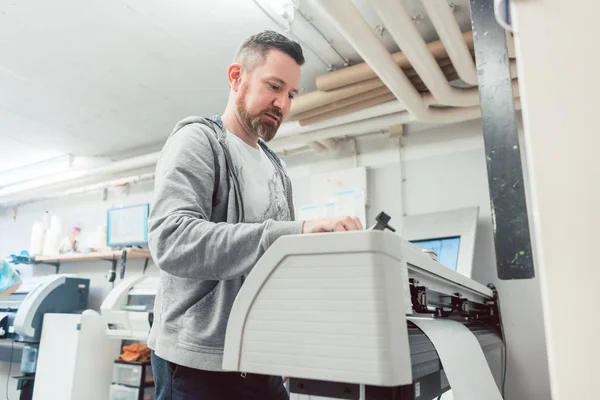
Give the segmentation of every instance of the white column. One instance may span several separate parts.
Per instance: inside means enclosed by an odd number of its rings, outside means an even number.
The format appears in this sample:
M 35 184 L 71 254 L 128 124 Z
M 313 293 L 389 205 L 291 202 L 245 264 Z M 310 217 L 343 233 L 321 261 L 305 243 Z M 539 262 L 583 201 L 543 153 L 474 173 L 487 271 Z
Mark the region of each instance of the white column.
M 598 95 L 600 88 L 598 41 L 600 34 L 600 2 L 596 0 L 512 0 L 518 70 L 524 125 L 525 143 L 528 160 L 534 230 L 536 271 L 541 283 L 551 383 L 553 400 L 599 397 L 597 366 L 600 359 L 600 318 L 595 310 L 600 294 L 600 102 Z

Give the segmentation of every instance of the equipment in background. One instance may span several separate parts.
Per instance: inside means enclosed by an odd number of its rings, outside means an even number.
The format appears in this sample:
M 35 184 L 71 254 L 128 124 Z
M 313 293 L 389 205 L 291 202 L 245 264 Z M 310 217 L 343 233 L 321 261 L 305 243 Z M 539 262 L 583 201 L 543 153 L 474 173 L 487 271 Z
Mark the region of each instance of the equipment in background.
M 434 399 L 450 389 L 459 398 L 500 399 L 499 387 L 502 380 L 503 345 L 495 291 L 436 262 L 418 247 L 389 230 L 372 229 L 365 231 L 286 236 L 277 240 L 264 254 L 246 279 L 235 300 L 227 326 L 223 364 L 225 370 L 290 377 L 290 393 L 346 399 Z M 443 356 L 459 349 L 460 357 Z M 390 219 L 386 218 L 381 221 L 386 226 Z
M 119 360 L 114 362 L 113 369 L 112 384 L 110 387 L 110 400 L 153 400 L 155 397 L 155 392 L 153 375 L 151 365 L 149 361 L 139 362 L 134 361 L 130 362 Z
M 39 345 L 45 313 L 79 313 L 86 309 L 89 295 L 89 279 L 84 279 L 63 275 L 52 275 L 43 277 L 26 278 L 18 290 L 0 300 L 0 333 L 0 339 L 13 340 L 23 344 L 20 370 L 24 375 L 18 377 L 17 389 L 21 391 L 20 400 L 32 399 L 38 357 Z
M 120 342 L 112 340 L 106 336 L 104 320 L 98 313 L 92 310 L 87 310 L 82 314 L 46 314 L 44 318 L 34 390 L 34 400 L 106 400 L 109 396 L 110 386 L 112 382 L 112 364 L 118 357 L 120 350 Z
M 106 332 L 109 337 L 117 339 L 139 341 L 145 341 L 149 332 L 152 323 L 154 303 L 158 288 L 158 277 L 150 277 L 143 275 L 135 275 L 122 280 L 115 288 L 111 290 L 101 305 L 101 312 L 106 324 Z
M 467 277 L 471 277 L 476 239 L 479 211 L 478 207 L 465 208 L 433 213 L 410 215 L 404 217 L 401 232 L 401 237 L 426 250 L 435 253 L 438 262 Z
M 144 205 L 132 206 L 120 208 L 116 208 L 107 210 L 107 245 L 111 247 L 142 246 L 147 245 L 148 239 L 148 227 L 149 205 L 144 203 Z

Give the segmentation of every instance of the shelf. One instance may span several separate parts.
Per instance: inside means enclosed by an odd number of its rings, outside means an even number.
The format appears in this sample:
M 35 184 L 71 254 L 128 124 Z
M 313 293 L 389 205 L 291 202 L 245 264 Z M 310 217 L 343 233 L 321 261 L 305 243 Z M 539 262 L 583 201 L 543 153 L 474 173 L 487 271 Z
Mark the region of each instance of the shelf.
M 122 250 L 116 251 L 99 252 L 77 253 L 71 253 L 54 256 L 36 256 L 34 259 L 35 263 L 56 264 L 75 262 L 80 262 L 102 260 L 119 260 L 122 254 Z M 127 249 L 127 259 L 151 259 L 151 255 L 148 250 L 134 249 Z

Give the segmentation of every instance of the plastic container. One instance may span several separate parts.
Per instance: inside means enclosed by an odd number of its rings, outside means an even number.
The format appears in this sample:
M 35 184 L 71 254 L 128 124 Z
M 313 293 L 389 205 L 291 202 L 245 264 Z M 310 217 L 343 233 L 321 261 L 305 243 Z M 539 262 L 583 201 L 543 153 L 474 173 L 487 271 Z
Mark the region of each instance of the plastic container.
M 114 362 L 113 371 L 113 376 L 112 383 L 134 387 L 140 387 L 149 385 L 153 385 L 154 381 L 150 362 L 130 362 L 119 360 Z
M 58 255 L 60 246 L 61 236 L 58 230 L 51 227 L 46 234 L 45 242 L 44 244 L 43 255 L 47 256 L 51 256 Z
M 155 390 L 154 386 L 149 386 L 141 388 L 136 388 L 124 386 L 116 384 L 112 384 L 110 388 L 110 400 L 155 400 Z
M 107 247 L 107 232 L 106 225 L 102 225 L 98 226 L 96 234 L 97 234 L 97 248 L 99 249 L 103 249 Z
M 46 234 L 45 243 L 44 242 L 43 254 L 46 256 L 52 256 L 60 254 L 60 247 L 61 241 L 65 234 L 64 231 L 64 222 L 62 218 L 58 216 L 52 216 L 50 220 L 50 227 Z
M 37 221 L 33 224 L 31 233 L 30 242 L 29 252 L 31 257 L 42 254 L 44 246 L 44 240 L 46 229 L 42 221 Z

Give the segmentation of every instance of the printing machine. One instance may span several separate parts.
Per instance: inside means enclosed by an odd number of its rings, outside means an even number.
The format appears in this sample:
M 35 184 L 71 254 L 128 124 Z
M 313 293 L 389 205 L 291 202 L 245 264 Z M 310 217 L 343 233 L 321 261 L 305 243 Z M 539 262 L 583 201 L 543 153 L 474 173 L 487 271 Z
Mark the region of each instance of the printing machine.
M 101 313 L 107 325 L 107 335 L 115 339 L 145 341 L 149 332 L 152 323 L 154 302 L 157 293 L 158 283 L 158 277 L 150 277 L 143 275 L 135 275 L 122 280 L 108 295 L 101 305 Z
M 458 374 L 446 367 L 459 356 L 443 360 L 440 350 L 465 348 L 465 359 L 458 373 L 470 377 L 473 373 L 467 359 L 466 346 L 472 342 L 482 356 L 482 363 L 490 372 L 486 390 L 498 394 L 492 397 L 479 397 L 463 391 L 460 399 L 500 398 L 504 350 L 496 292 L 438 263 L 418 247 L 388 229 L 386 217 L 371 229 L 365 231 L 286 236 L 278 239 L 266 252 L 246 279 L 234 303 L 227 327 L 223 365 L 224 370 L 285 376 L 290 377 L 289 389 L 292 396 L 306 395 L 340 399 L 436 399 L 451 388 L 452 379 L 447 377 Z M 419 326 L 420 318 L 432 322 L 435 329 L 447 322 L 464 326 L 476 340 L 447 334 L 447 344 L 437 345 Z
M 287 236 L 278 239 L 266 252 L 246 279 L 234 303 L 227 327 L 223 366 L 224 370 L 288 376 L 291 396 L 304 395 L 344 399 L 418 399 L 433 399 L 450 390 L 450 383 L 434 343 L 415 323 L 419 317 L 458 321 L 473 334 L 481 349 L 497 386 L 501 387 L 504 349 L 496 292 L 436 262 L 420 248 L 389 231 L 388 220 L 380 215 L 377 224 L 368 231 Z M 112 290 L 102 304 L 101 311 L 107 325 L 107 335 L 116 339 L 145 341 L 150 328 L 159 278 L 139 275 L 126 278 Z
M 39 343 L 41 337 L 44 314 L 49 313 L 78 313 L 86 309 L 89 295 L 89 280 L 66 275 L 53 275 L 40 277 L 25 278 L 22 285 L 13 293 L 0 299 L 0 339 L 12 340 L 11 348 L 15 342 L 23 344 L 20 371 L 25 375 L 17 377 L 19 381 L 17 388 L 21 390 L 20 399 L 31 399 L 36 368 Z

